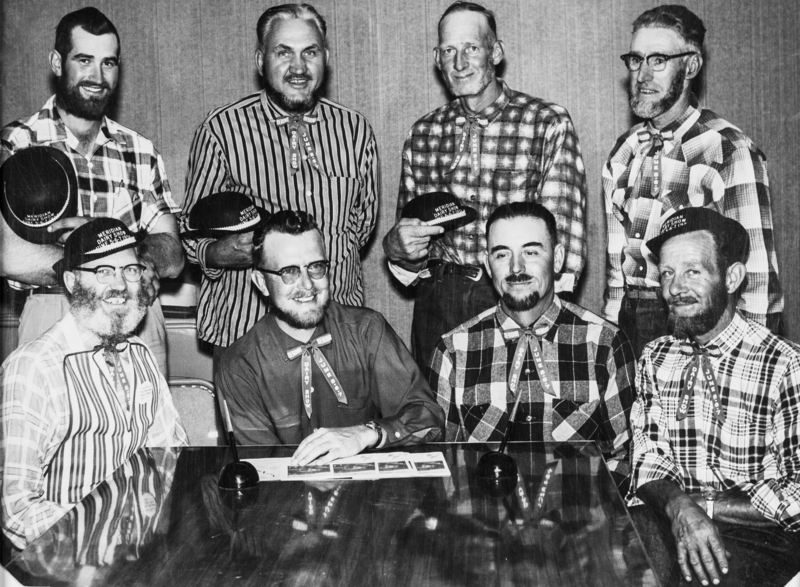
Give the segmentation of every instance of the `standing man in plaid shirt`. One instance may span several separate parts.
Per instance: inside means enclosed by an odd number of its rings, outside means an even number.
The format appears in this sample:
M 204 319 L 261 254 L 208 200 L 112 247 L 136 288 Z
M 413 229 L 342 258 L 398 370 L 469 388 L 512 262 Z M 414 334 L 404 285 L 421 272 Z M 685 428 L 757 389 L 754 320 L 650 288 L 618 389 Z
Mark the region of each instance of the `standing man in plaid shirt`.
M 634 21 L 630 52 L 621 56 L 629 72 L 630 105 L 634 115 L 643 120 L 619 137 L 602 172 L 608 231 L 608 262 L 604 317 L 624 328 L 638 356 L 647 343 L 666 333 L 666 309 L 660 294 L 657 261 L 643 243 L 657 235 L 663 220 L 685 207 L 709 207 L 743 224 L 750 238 L 750 256 L 747 262 L 748 282 L 738 303 L 742 314 L 779 333 L 783 306 L 783 298 L 777 267 L 765 156 L 743 132 L 709 110 L 699 108 L 691 89 L 702 68 L 705 30 L 702 20 L 684 6 L 666 5 L 646 11 Z
M 563 107 L 511 90 L 495 73 L 504 58 L 504 44 L 498 39 L 494 14 L 478 4 L 457 1 L 445 11 L 438 24 L 439 44 L 434 50 L 435 62 L 455 99 L 415 122 L 404 145 L 398 203 L 398 222 L 383 239 L 390 270 L 404 285 L 416 284 L 416 299 L 412 328 L 412 353 L 425 369 L 440 336 L 498 301 L 489 278 L 483 275 L 481 266 L 486 247 L 484 224 L 491 213 L 502 204 L 521 201 L 540 202 L 556 216 L 558 239 L 565 249 L 564 271 L 558 278 L 559 291 L 572 292 L 583 268 L 585 253 L 584 221 L 586 180 L 578 139 L 568 113 Z M 416 219 L 400 219 L 402 208 L 411 200 L 439 190 L 450 193 L 462 204 L 478 210 L 478 220 L 444 235 L 441 227 L 429 226 Z
M 772 528 L 779 535 L 800 530 L 800 348 L 737 311 L 737 299 L 746 275 L 748 231 L 737 222 L 707 208 L 688 207 L 664 221 L 659 236 L 646 243 L 659 260 L 662 294 L 668 305 L 671 334 L 657 339 L 646 346 L 640 361 L 637 384 L 638 397 L 632 409 L 633 453 L 629 503 L 635 506 L 644 503 L 667 517 L 676 545 L 668 545 L 676 555 L 681 574 L 690 582 L 693 572 L 703 584 L 717 583 L 730 564 L 750 564 L 748 552 L 739 557 L 726 533 L 732 525 L 739 526 L 733 534 L 741 538 L 746 526 L 760 527 L 758 541 L 769 547 L 763 535 Z M 769 553 L 759 550 L 755 559 L 769 559 Z M 651 553 L 667 552 L 662 547 L 650 548 Z M 748 577 L 765 577 L 764 573 L 747 573 Z M 726 557 L 726 548 L 735 556 Z
M 435 349 L 430 370 L 430 382 L 446 415 L 446 441 L 500 441 L 512 421 L 510 440 L 545 441 L 597 441 L 619 486 L 628 477 L 629 411 L 634 398 L 635 358 L 627 338 L 619 329 L 580 306 L 560 300 L 555 291 L 555 275 L 563 268 L 565 247 L 557 241 L 556 219 L 543 205 L 529 202 L 518 202 L 501 206 L 487 219 L 487 251 L 484 256 L 484 266 L 500 297 L 500 303 L 445 334 Z
M 95 8 L 87 7 L 65 15 L 56 28 L 55 48 L 50 54 L 50 66 L 57 79 L 57 90 L 39 112 L 11 123 L 0 131 L 0 162 L 27 146 L 46 145 L 61 150 L 69 156 L 78 175 L 79 216 L 56 221 L 50 227 L 51 231 L 64 231 L 59 243 L 63 243 L 71 231 L 95 217 L 119 218 L 132 232 L 146 234 L 140 249 L 141 262 L 147 267 L 145 281 L 152 305 L 138 332 L 157 358 L 160 370 L 166 374 L 166 332 L 162 310 L 157 298 L 160 278 L 178 276 L 184 263 L 175 214 L 180 210 L 172 198 L 162 159 L 149 140 L 106 117 L 115 96 L 120 66 L 120 45 L 118 32 L 108 18 Z M 20 320 L 19 335 L 21 344 L 35 339 L 67 313 L 69 307 L 64 288 L 58 285 L 58 277 L 52 267 L 63 255 L 63 245 L 36 245 L 20 239 L 0 218 L 0 242 L 3 252 L 2 275 L 12 281 L 12 287 L 31 290 Z

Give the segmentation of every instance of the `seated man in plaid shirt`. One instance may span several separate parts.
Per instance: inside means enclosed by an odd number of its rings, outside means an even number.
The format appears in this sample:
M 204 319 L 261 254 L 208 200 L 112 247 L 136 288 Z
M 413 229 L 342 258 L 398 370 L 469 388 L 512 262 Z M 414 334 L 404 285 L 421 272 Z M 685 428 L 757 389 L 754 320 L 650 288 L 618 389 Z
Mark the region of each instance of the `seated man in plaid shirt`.
M 500 441 L 512 421 L 509 439 L 539 441 L 597 441 L 619 485 L 628 475 L 629 411 L 634 398 L 635 358 L 627 338 L 619 329 L 583 308 L 560 300 L 555 293 L 555 277 L 562 267 L 566 250 L 557 240 L 554 216 L 539 203 L 518 202 L 497 207 L 486 223 L 487 248 L 483 263 L 500 297 L 499 303 L 444 335 L 438 343 L 431 362 L 430 382 L 446 415 L 446 441 Z
M 800 348 L 743 315 L 736 305 L 747 275 L 748 233 L 738 222 L 707 208 L 686 208 L 664 221 L 659 235 L 645 244 L 658 259 L 662 293 L 668 305 L 671 334 L 657 339 L 644 347 L 637 380 L 638 397 L 632 409 L 633 453 L 629 503 L 634 506 L 643 503 L 663 515 L 669 524 L 676 543 L 647 548 L 656 558 L 670 549 L 685 580 L 692 581 L 692 571 L 703 584 L 718 583 L 731 566 L 768 565 L 770 577 L 791 563 L 784 552 L 773 552 L 781 562 L 772 570 L 769 546 L 793 540 L 781 530 L 800 531 Z M 750 532 L 760 546 L 752 559 L 736 550 Z M 766 576 L 735 568 L 732 576 Z M 661 573 L 677 573 L 673 558 Z M 784 585 L 800 568 L 796 568 L 775 584 Z M 647 547 L 649 532 L 640 527 Z M 760 527 L 753 531 L 742 526 Z

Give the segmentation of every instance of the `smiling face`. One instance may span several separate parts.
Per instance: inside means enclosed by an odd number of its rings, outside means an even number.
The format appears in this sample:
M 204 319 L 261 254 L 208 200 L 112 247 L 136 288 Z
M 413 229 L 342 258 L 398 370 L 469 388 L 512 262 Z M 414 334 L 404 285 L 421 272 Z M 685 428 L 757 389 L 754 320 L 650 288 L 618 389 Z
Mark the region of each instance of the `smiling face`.
M 129 282 L 124 279 L 119 269 L 110 283 L 100 284 L 93 273 L 81 271 L 65 271 L 64 280 L 70 295 L 70 311 L 75 317 L 79 327 L 97 337 L 104 344 L 114 344 L 124 341 L 136 328 L 148 310 L 150 298 L 144 285 L 145 275 L 140 282 Z M 104 266 L 122 267 L 140 262 L 134 249 L 127 249 L 97 260 L 88 261 L 79 267 L 88 269 Z
M 440 33 L 439 46 L 434 49 L 436 65 L 440 70 L 448 87 L 454 96 L 465 98 L 470 108 L 476 111 L 494 100 L 493 95 L 497 93 L 496 74 L 495 68 L 503 59 L 502 44 L 494 39 L 485 17 L 477 12 L 460 11 L 448 15 L 442 23 Z
M 298 19 L 276 20 L 267 36 L 265 46 L 256 51 L 256 64 L 263 77 L 268 95 L 281 108 L 289 113 L 301 113 L 310 111 L 317 103 L 324 79 L 328 56 L 323 36 L 313 21 Z
M 322 279 L 311 279 L 306 267 L 313 262 L 327 260 L 321 236 L 316 229 L 296 235 L 277 232 L 271 232 L 265 235 L 261 249 L 263 252 L 259 267 L 277 271 L 288 266 L 302 267 L 299 279 L 294 284 L 285 284 L 280 276 L 253 270 L 252 280 L 263 294 L 269 296 L 272 306 L 270 311 L 274 313 L 280 327 L 286 332 L 313 330 L 322 320 L 330 301 L 329 278 L 327 274 Z
M 58 79 L 56 96 L 57 104 L 69 114 L 85 120 L 100 120 L 105 114 L 113 98 L 117 86 L 119 73 L 119 44 L 114 34 L 92 35 L 79 26 L 72 30 L 72 47 L 66 58 L 53 51 L 51 55 L 51 66 Z
M 652 119 L 656 128 L 661 128 L 681 115 L 688 106 L 691 90 L 691 80 L 698 71 L 699 56 L 689 56 L 668 60 L 664 71 L 654 72 L 645 60 L 638 71 L 629 72 L 629 100 L 632 111 L 639 117 L 645 119 Z M 671 29 L 658 27 L 642 27 L 634 33 L 630 47 L 630 52 L 645 57 L 655 53 L 673 55 L 693 50 L 691 46 L 688 46 L 677 32 Z
M 564 252 L 563 246 L 558 244 L 554 247 L 545 221 L 539 218 L 525 216 L 498 220 L 491 225 L 487 240 L 487 253 L 485 259 L 485 266 L 491 277 L 495 288 L 500 295 L 504 311 L 522 325 L 528 325 L 550 305 L 554 296 L 554 277 L 563 264 Z

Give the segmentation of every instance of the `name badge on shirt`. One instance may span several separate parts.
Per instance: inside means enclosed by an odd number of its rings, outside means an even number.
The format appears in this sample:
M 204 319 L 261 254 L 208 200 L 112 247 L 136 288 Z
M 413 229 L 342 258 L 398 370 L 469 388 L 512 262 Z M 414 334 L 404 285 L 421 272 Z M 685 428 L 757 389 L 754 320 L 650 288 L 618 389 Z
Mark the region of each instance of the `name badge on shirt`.
M 145 382 L 140 385 L 137 392 L 138 403 L 142 404 L 151 402 L 153 397 L 154 385 L 150 382 Z

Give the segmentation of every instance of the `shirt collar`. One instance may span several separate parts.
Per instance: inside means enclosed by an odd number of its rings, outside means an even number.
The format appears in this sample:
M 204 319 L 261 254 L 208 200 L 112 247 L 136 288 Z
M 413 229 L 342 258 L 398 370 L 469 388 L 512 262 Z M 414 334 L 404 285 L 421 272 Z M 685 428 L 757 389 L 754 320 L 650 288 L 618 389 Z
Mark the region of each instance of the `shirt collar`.
M 736 311 L 730 323 L 717 335 L 702 346 L 709 348 L 717 347 L 723 357 L 728 355 L 740 344 L 746 333 L 747 329 L 747 324 L 744 318 Z
M 562 304 L 558 296 L 554 295 L 553 301 L 545 311 L 533 324 L 533 332 L 538 336 L 552 342 L 554 340 L 558 325 L 558 318 L 561 312 Z M 501 331 L 504 332 L 521 328 L 521 326 L 509 316 L 503 309 L 501 303 L 498 303 L 496 310 L 496 322 Z
M 488 105 L 480 111 L 476 113 L 469 111 L 463 104 L 460 98 L 456 100 L 456 116 L 473 116 L 486 119 L 490 123 L 499 116 L 511 101 L 511 91 L 503 80 L 498 77 L 497 81 L 500 82 L 502 91 L 495 101 Z
M 673 132 L 673 140 L 679 140 L 696 122 L 700 116 L 700 112 L 695 101 L 691 101 L 686 110 L 675 120 L 662 129 L 657 130 L 653 128 L 650 120 L 645 123 L 644 128 L 654 133 Z
M 299 345 L 306 344 L 323 335 L 330 332 L 328 325 L 328 314 L 326 312 L 321 323 L 317 325 L 311 337 L 306 343 L 294 338 L 282 330 L 276 321 L 275 314 L 271 313 L 268 314 L 268 319 L 273 322 L 272 334 L 273 340 L 279 351 L 280 356 L 282 356 L 285 363 L 291 361 L 286 354 L 286 351 Z
M 276 105 L 268 96 L 266 90 L 262 90 L 260 98 L 261 103 L 266 115 L 267 120 L 274 122 L 280 119 L 284 119 L 291 116 Z M 318 100 L 312 111 L 306 114 L 313 117 L 319 117 L 321 109 L 321 100 Z

